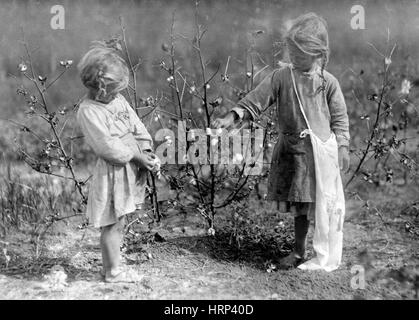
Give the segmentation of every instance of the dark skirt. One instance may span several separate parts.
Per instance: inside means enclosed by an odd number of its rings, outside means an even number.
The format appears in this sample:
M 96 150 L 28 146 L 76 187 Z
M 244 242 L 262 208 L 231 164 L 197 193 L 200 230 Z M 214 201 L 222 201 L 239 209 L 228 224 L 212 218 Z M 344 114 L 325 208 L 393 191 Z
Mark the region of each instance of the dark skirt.
M 271 166 L 268 181 L 268 193 L 267 200 L 282 202 L 282 201 L 291 202 L 315 202 L 315 172 L 313 152 L 310 138 L 308 135 L 304 138 L 300 138 L 298 134 L 292 134 L 288 135 L 282 134 L 279 139 L 273 150 Z

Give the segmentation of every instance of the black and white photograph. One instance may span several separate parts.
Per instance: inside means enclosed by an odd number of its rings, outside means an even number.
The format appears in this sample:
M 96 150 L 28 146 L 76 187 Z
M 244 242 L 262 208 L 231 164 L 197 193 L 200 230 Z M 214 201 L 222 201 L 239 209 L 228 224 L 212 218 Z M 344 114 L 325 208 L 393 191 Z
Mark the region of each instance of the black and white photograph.
M 268 308 L 280 308 L 279 300 L 419 300 L 419 0 L 358 0 L 152 0 L 0 0 L 0 300 L 125 300 L 160 301 L 150 318 L 251 318 L 263 312 L 259 300 L 269 301 Z

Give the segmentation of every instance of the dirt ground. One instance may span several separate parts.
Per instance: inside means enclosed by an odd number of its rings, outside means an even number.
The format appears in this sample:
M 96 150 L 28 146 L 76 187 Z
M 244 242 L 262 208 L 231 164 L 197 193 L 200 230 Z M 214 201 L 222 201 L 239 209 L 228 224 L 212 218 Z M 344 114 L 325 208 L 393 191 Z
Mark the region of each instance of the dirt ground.
M 145 276 L 141 282 L 134 284 L 108 284 L 103 282 L 99 274 L 101 263 L 98 231 L 93 229 L 78 230 L 75 223 L 57 225 L 45 239 L 42 255 L 37 259 L 33 258 L 33 246 L 27 233 L 16 232 L 1 240 L 0 248 L 7 249 L 0 256 L 0 299 L 276 299 L 417 299 L 418 282 L 419 234 L 415 217 L 412 213 L 400 213 L 400 208 L 411 200 L 418 193 L 410 188 L 386 188 L 369 195 L 380 207 L 386 224 L 377 216 L 362 208 L 362 202 L 353 200 L 347 200 L 347 217 L 345 222 L 343 263 L 339 270 L 332 272 L 291 270 L 287 271 L 277 270 L 270 266 L 277 252 L 278 243 L 266 243 L 266 240 L 244 243 L 240 249 L 230 244 L 228 232 L 220 230 L 215 237 L 207 237 L 205 229 L 196 227 L 197 223 L 187 218 L 169 217 L 157 228 L 151 232 L 148 240 L 131 244 L 130 250 L 125 255 L 125 263 Z M 364 289 L 352 288 L 351 279 L 355 276 L 356 264 L 365 267 L 366 284 Z M 260 210 L 262 202 L 253 201 L 251 210 Z M 288 215 L 284 221 L 292 229 L 292 220 Z M 406 221 L 411 221 L 411 227 L 407 230 Z M 10 259 L 6 268 L 6 255 Z M 309 254 L 313 253 L 310 245 Z

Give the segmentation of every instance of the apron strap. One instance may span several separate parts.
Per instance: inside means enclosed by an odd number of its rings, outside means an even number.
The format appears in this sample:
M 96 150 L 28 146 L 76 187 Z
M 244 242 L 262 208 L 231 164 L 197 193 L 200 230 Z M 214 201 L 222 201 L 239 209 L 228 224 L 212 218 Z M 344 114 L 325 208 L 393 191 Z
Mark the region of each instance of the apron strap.
M 293 71 L 293 67 L 291 64 L 290 68 L 291 76 L 295 93 L 296 94 L 299 105 L 300 110 L 306 123 L 308 130 L 304 130 L 300 133 L 300 137 L 303 138 L 308 134 L 311 132 L 311 128 L 309 124 L 308 120 L 304 111 L 301 100 L 299 96 Z

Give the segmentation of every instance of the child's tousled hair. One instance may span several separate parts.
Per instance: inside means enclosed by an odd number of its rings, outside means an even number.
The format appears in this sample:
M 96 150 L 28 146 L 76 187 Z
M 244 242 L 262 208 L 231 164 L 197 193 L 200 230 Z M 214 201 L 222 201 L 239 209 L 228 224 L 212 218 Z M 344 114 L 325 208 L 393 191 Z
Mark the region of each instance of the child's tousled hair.
M 314 13 L 308 13 L 298 17 L 293 21 L 291 26 L 287 33 L 285 38 L 291 62 L 295 68 L 303 70 L 310 66 L 313 58 L 321 58 L 321 73 L 323 80 L 323 84 L 321 89 L 324 89 L 325 80 L 323 74 L 324 69 L 328 63 L 330 51 L 329 46 L 329 41 L 328 37 L 327 24 L 325 20 Z
M 88 89 L 92 89 L 96 91 L 96 99 L 107 94 L 106 89 L 108 84 L 113 83 L 117 84 L 113 92 L 120 92 L 128 87 L 129 79 L 129 71 L 125 62 L 117 53 L 114 49 L 98 45 L 96 45 L 89 50 L 82 58 L 78 65 L 78 69 L 80 73 L 80 77 L 82 82 Z

